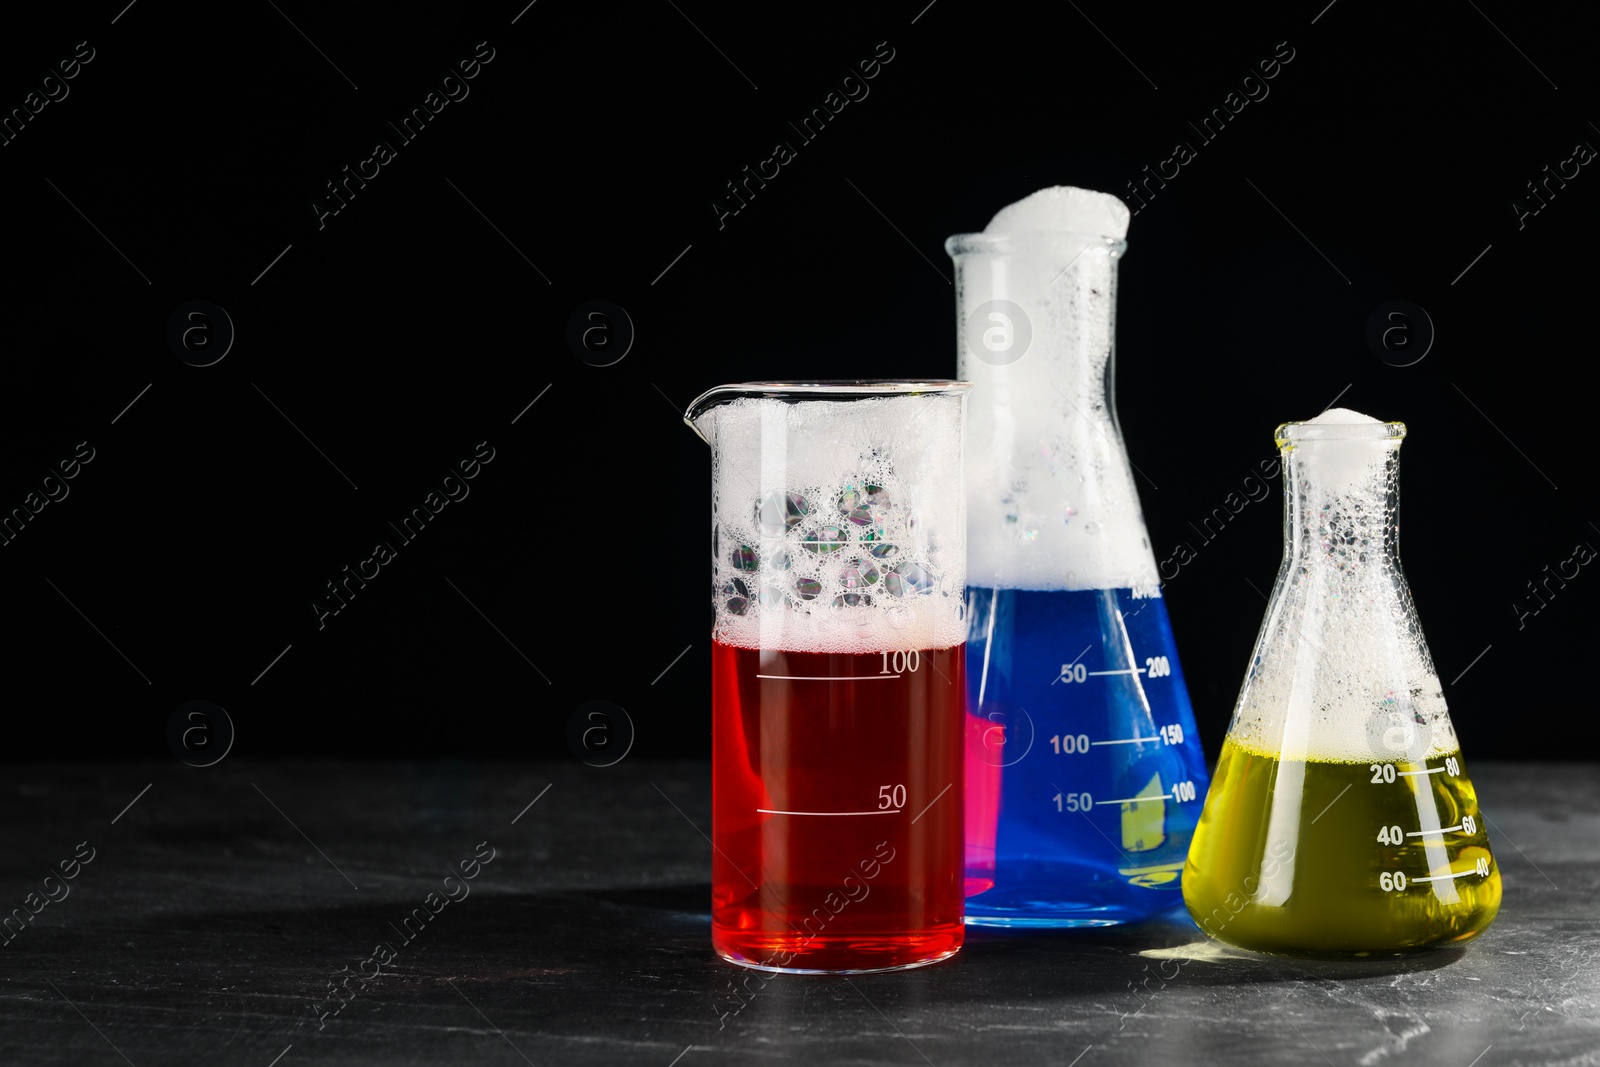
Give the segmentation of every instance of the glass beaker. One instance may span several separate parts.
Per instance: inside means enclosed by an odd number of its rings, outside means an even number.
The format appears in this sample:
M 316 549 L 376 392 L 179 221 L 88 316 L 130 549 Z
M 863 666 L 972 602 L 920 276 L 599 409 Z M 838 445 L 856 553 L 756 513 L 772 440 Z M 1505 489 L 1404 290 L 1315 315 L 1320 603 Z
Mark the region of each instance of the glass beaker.
M 752 968 L 790 972 L 859 972 L 913 967 L 947 958 L 962 945 L 965 509 L 960 465 L 966 382 L 860 382 L 734 384 L 712 390 L 693 402 L 685 419 L 713 448 L 713 947 L 722 958 Z
M 966 853 L 967 923 L 1003 926 L 1100 926 L 1137 920 L 1177 905 L 1181 870 L 1208 779 L 1129 460 L 1116 417 L 1113 368 L 1116 265 L 1126 246 L 1120 238 L 1067 232 L 957 234 L 945 243 L 956 265 L 960 377 L 970 380 L 967 453 L 969 520 L 968 736 Z
M 1309 422 L 1281 424 L 1276 433 L 1285 472 L 1285 553 L 1183 876 L 1184 900 L 1206 934 L 1241 947 L 1284 954 L 1370 955 L 1428 948 L 1471 939 L 1488 926 L 1498 911 L 1502 888 L 1473 788 L 1398 557 L 1398 462 L 1406 427 L 1337 408 Z

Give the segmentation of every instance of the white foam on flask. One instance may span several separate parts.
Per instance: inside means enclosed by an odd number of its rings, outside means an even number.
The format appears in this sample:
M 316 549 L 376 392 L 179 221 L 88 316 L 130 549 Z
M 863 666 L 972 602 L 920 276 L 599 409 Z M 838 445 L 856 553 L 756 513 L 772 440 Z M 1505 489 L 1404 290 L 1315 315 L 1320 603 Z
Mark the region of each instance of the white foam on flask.
M 1329 434 L 1290 434 L 1285 476 L 1301 496 L 1292 527 L 1300 536 L 1283 568 L 1229 732 L 1230 740 L 1251 750 L 1291 760 L 1406 763 L 1453 754 L 1460 746 L 1393 547 L 1397 517 L 1393 510 L 1399 439 L 1372 432 L 1338 433 L 1337 427 L 1368 428 L 1383 426 L 1382 420 L 1346 409 L 1334 409 L 1293 427 L 1333 428 Z
M 1131 468 L 1104 388 L 1114 345 L 1117 244 L 1126 235 L 1130 212 L 1117 196 L 1061 185 L 1042 189 L 996 213 L 978 242 L 955 239 L 962 336 L 958 375 L 974 383 L 968 406 L 969 572 L 972 585 L 1035 590 L 1130 588 L 1144 595 L 1159 596 L 1159 578 Z M 970 320 L 994 317 L 993 301 L 1008 301 L 1022 311 L 1032 337 L 1024 354 L 1008 363 L 978 357 L 968 340 Z
M 985 233 L 1069 232 L 1121 239 L 1126 236 L 1131 212 L 1120 199 L 1110 194 L 1068 186 L 1054 186 L 1040 190 L 998 211 L 985 228 Z
M 964 502 L 961 443 L 962 393 L 793 402 L 771 397 L 742 397 L 711 408 L 701 418 L 713 447 L 715 640 L 732 646 L 802 652 L 855 653 L 943 649 L 965 641 Z
M 1382 477 L 1388 450 L 1358 436 L 1348 440 L 1334 437 L 1316 442 L 1315 446 L 1305 448 L 1303 457 L 1309 480 L 1324 494 L 1351 495 L 1369 494 L 1383 490 L 1373 482 Z M 1363 426 L 1382 426 L 1382 420 L 1349 409 L 1334 408 L 1300 424 L 1308 427 Z

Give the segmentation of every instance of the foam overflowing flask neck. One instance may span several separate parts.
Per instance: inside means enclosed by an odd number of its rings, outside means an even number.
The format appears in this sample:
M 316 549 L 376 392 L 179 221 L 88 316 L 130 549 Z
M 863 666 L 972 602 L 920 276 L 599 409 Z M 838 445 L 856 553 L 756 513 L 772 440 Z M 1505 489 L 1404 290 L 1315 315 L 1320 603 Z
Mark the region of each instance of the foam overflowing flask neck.
M 971 489 L 970 549 L 974 584 L 1015 585 L 1031 588 L 1153 587 L 1159 579 L 1145 533 L 1137 491 L 1117 416 L 1115 398 L 1115 313 L 1118 264 L 1128 245 L 1118 237 L 1055 231 L 956 235 L 945 245 L 955 261 L 958 310 L 958 374 L 973 382 L 968 424 L 968 478 Z
M 1143 919 L 1174 905 L 1180 872 L 1208 777 L 1116 408 L 1114 391 L 1117 272 L 1130 213 L 1117 198 L 1089 190 L 1055 186 L 1002 209 L 984 232 L 953 236 L 945 243 L 956 267 L 958 369 L 972 384 L 967 431 L 969 581 L 966 869 L 968 924 L 1003 926 L 1097 926 Z
M 1280 426 L 1277 439 L 1282 452 L 1286 498 L 1286 554 L 1302 562 L 1324 553 L 1331 565 L 1325 573 L 1347 583 L 1364 582 L 1371 575 L 1398 570 L 1398 515 L 1399 447 L 1406 433 L 1403 423 L 1373 423 L 1314 425 L 1306 422 Z

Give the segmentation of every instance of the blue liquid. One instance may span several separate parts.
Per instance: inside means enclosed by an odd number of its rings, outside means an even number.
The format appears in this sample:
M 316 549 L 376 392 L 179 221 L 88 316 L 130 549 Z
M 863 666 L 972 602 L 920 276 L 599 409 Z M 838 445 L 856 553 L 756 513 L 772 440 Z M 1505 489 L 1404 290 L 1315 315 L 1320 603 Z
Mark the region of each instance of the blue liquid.
M 1209 780 L 1163 599 L 1134 597 L 1127 588 L 1078 591 L 969 590 L 966 870 L 966 923 L 1001 926 L 1100 926 L 1139 920 L 1181 903 L 1181 872 Z

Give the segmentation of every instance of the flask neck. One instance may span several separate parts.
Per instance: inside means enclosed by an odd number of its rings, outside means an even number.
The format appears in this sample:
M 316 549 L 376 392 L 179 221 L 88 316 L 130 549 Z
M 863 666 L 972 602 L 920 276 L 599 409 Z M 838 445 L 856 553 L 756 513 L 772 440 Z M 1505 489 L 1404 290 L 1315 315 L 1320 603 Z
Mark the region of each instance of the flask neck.
M 1399 438 L 1357 440 L 1319 440 L 1303 442 L 1280 441 L 1285 475 L 1285 558 L 1302 572 L 1324 571 L 1324 577 L 1345 584 L 1362 583 L 1370 574 L 1392 574 L 1399 566 Z

